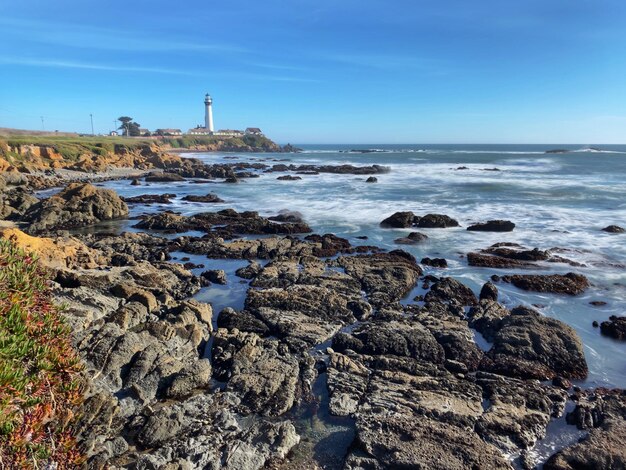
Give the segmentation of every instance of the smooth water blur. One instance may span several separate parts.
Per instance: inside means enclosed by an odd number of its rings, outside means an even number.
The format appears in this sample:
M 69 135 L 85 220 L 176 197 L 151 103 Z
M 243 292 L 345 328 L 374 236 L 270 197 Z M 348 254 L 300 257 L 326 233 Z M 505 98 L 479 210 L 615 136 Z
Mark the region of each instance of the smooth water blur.
M 603 146 L 603 152 L 563 145 L 524 146 L 480 145 L 376 146 L 380 151 L 369 153 L 349 153 L 350 149 L 368 149 L 363 146 L 319 146 L 305 146 L 302 154 L 186 154 L 209 163 L 259 162 L 264 163 L 383 165 L 389 167 L 390 173 L 376 175 L 379 183 L 365 184 L 365 176 L 331 174 L 301 175 L 301 181 L 280 181 L 276 179 L 281 173 L 260 173 L 262 177 L 243 180 L 240 184 L 206 183 L 156 183 L 135 187 L 124 181 L 103 183 L 123 195 L 174 193 L 179 197 L 170 205 L 132 206 L 131 215 L 167 210 L 188 214 L 224 209 L 254 210 L 265 216 L 274 215 L 281 210 L 299 211 L 317 233 L 332 233 L 349 238 L 353 244 L 373 244 L 391 249 L 400 247 L 412 253 L 418 260 L 426 256 L 446 257 L 450 269 L 426 271 L 455 277 L 478 291 L 491 275 L 514 272 L 468 267 L 463 255 L 498 242 L 515 242 L 531 248 L 567 248 L 561 255 L 587 265 L 583 268 L 574 268 L 568 265 L 548 263 L 531 272 L 553 273 L 574 271 L 586 274 L 595 285 L 584 294 L 576 297 L 528 293 L 500 283 L 501 300 L 510 307 L 521 303 L 542 305 L 541 312 L 572 325 L 582 337 L 591 373 L 584 386 L 626 386 L 626 342 L 617 342 L 602 336 L 592 325 L 593 320 L 604 321 L 611 315 L 626 315 L 626 234 L 607 234 L 599 229 L 611 224 L 626 226 L 626 146 Z M 426 243 L 415 246 L 397 246 L 392 241 L 411 231 L 381 229 L 378 223 L 395 211 L 410 210 L 417 214 L 442 213 L 458 219 L 463 228 L 419 229 L 430 237 Z M 508 219 L 518 224 L 514 232 L 505 234 L 470 232 L 464 230 L 469 224 L 490 219 Z M 179 198 L 188 194 L 203 194 L 214 192 L 227 202 L 218 204 L 186 203 Z M 562 154 L 545 154 L 546 149 L 567 148 L 578 151 Z M 589 305 L 590 300 L 605 300 L 609 305 L 600 308 Z M 354 237 L 364 235 L 370 239 L 364 241 Z M 222 297 L 219 303 L 224 306 L 227 300 Z M 121 228 L 128 229 L 132 221 Z

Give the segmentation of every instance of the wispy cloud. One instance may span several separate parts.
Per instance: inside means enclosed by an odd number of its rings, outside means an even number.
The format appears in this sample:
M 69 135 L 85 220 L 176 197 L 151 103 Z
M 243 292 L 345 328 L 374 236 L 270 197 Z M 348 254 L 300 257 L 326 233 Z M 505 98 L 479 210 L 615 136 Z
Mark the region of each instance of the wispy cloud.
M 228 72 L 210 73 L 206 71 L 198 70 L 185 70 L 169 68 L 142 66 L 133 66 L 113 64 L 94 63 L 79 61 L 50 59 L 3 57 L 0 56 L 0 64 L 21 66 L 54 68 L 77 69 L 118 72 L 127 72 L 180 75 L 203 77 L 210 77 L 239 78 L 251 80 L 255 80 L 285 82 L 319 82 L 316 79 L 304 77 L 297 77 L 285 75 L 272 75 L 243 72 Z
M 8 65 L 61 68 L 96 70 L 107 71 L 126 72 L 152 73 L 186 75 L 195 75 L 187 71 L 155 67 L 143 67 L 120 65 L 89 63 L 77 61 L 39 59 L 30 59 L 6 57 L 0 57 L 0 63 Z
M 248 49 L 238 45 L 214 42 L 198 41 L 187 38 L 173 38 L 169 40 L 163 40 L 160 34 L 149 31 L 139 33 L 130 33 L 126 30 L 105 28 L 73 24 L 56 24 L 51 30 L 50 25 L 42 22 L 13 18 L 0 18 L 3 34 L 7 38 L 14 37 L 24 40 L 75 48 L 138 52 L 169 52 L 176 51 L 246 53 Z
M 317 83 L 321 81 L 315 78 L 303 77 L 297 77 L 285 75 L 270 75 L 253 73 L 243 72 L 240 73 L 234 73 L 222 74 L 223 76 L 240 77 L 238 78 L 261 80 L 267 81 L 288 82 Z
M 311 69 L 304 67 L 285 64 L 266 63 L 260 62 L 244 62 L 244 64 L 250 66 L 265 69 L 275 70 L 294 71 L 306 71 Z
M 445 73 L 446 69 L 441 61 L 430 59 L 425 59 L 412 55 L 365 54 L 349 53 L 335 53 L 331 54 L 319 54 L 322 60 L 353 66 L 379 69 L 383 70 L 388 69 L 413 69 L 425 71 L 432 73 Z

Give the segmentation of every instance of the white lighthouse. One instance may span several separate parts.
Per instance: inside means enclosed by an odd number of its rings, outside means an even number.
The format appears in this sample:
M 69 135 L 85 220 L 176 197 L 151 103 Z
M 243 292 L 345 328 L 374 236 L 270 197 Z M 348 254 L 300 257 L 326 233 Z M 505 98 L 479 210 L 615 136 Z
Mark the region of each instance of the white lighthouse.
M 208 92 L 205 96 L 204 105 L 205 103 L 205 129 L 212 133 L 214 130 L 213 118 L 212 109 L 212 99 Z

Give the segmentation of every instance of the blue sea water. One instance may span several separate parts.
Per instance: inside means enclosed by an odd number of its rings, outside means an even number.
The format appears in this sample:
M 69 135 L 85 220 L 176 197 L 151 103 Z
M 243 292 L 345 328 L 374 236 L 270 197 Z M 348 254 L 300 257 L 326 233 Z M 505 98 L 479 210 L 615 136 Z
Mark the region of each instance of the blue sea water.
M 613 224 L 626 226 L 626 146 L 600 146 L 602 151 L 570 145 L 304 145 L 300 154 L 242 154 L 208 153 L 186 154 L 209 163 L 259 162 L 264 163 L 382 165 L 390 168 L 388 173 L 377 175 L 378 183 L 366 185 L 364 176 L 332 174 L 301 175 L 301 181 L 278 181 L 279 173 L 260 173 L 261 177 L 242 180 L 240 184 L 157 183 L 135 187 L 125 180 L 103 183 L 123 195 L 174 193 L 178 196 L 171 205 L 132 205 L 131 216 L 169 209 L 187 215 L 226 208 L 257 211 L 263 216 L 276 215 L 280 210 L 298 211 L 317 233 L 333 233 L 348 238 L 354 244 L 373 244 L 389 249 L 400 248 L 393 241 L 411 230 L 380 229 L 379 222 L 396 211 L 410 210 L 419 215 L 430 213 L 446 214 L 458 220 L 463 227 L 443 229 L 419 229 L 430 237 L 426 243 L 414 246 L 401 246 L 419 260 L 423 257 L 445 257 L 450 266 L 447 270 L 427 269 L 431 274 L 452 276 L 478 291 L 492 274 L 580 272 L 588 277 L 594 285 L 585 293 L 575 297 L 525 292 L 506 284 L 499 284 L 502 302 L 511 307 L 519 304 L 540 305 L 541 313 L 561 320 L 575 328 L 582 338 L 590 371 L 589 379 L 580 384 L 586 387 L 605 386 L 626 387 L 626 344 L 601 336 L 593 321 L 604 321 L 611 315 L 626 315 L 626 234 L 602 233 L 601 228 Z M 498 242 L 515 242 L 530 248 L 565 248 L 561 256 L 586 264 L 575 268 L 566 264 L 545 263 L 535 270 L 499 270 L 469 267 L 464 257 L 466 253 L 487 247 Z M 213 294 L 219 306 L 240 307 L 246 286 L 202 292 L 202 300 L 210 301 Z M 482 233 L 465 231 L 469 224 L 491 219 L 509 219 L 518 225 L 512 233 Z M 218 204 L 189 203 L 180 200 L 183 195 L 216 192 L 226 202 Z M 563 148 L 573 150 L 562 154 L 545 154 L 546 149 Z M 588 303 L 594 300 L 607 301 L 606 307 L 593 307 Z M 349 152 L 353 149 L 377 149 L 370 153 Z M 121 230 L 130 230 L 131 221 L 122 223 Z M 359 240 L 357 236 L 367 236 L 369 240 Z

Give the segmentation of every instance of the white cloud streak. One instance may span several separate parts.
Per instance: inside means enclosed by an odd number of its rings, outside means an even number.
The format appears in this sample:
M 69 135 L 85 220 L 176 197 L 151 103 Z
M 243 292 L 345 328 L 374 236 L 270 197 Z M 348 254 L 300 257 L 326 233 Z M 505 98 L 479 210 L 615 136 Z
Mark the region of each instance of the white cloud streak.
M 37 59 L 30 59 L 6 57 L 0 57 L 0 63 L 7 65 L 30 66 L 39 67 L 65 68 L 110 71 L 119 72 L 159 73 L 162 74 L 193 75 L 193 73 L 179 70 L 154 67 L 143 67 L 89 63 L 76 61 Z

